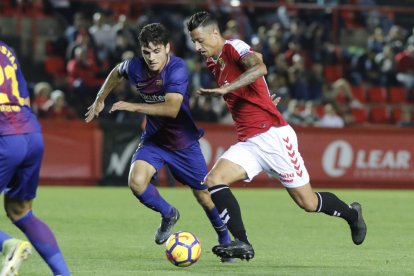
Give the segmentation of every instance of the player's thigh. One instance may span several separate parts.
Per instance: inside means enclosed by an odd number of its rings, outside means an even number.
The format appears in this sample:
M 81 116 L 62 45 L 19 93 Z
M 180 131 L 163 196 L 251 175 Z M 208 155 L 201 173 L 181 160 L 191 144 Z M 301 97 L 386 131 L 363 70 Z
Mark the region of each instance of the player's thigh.
M 140 146 L 133 155 L 130 168 L 128 182 L 131 188 L 135 188 L 139 190 L 145 190 L 147 185 L 155 176 L 157 172 L 161 169 L 164 164 L 164 160 L 162 156 L 162 150 L 156 145 L 149 143 Z
M 25 147 L 21 147 L 24 140 L 20 135 L 8 135 L 6 136 L 0 136 L 0 191 L 2 192 L 6 187 L 13 177 L 19 165 L 22 161 L 26 152 Z
M 299 151 L 297 137 L 293 129 L 289 126 L 279 127 L 280 128 L 273 127 L 266 132 L 251 139 L 251 141 L 257 145 L 257 152 L 261 165 L 269 175 L 278 179 L 285 188 L 292 188 L 299 187 L 309 183 L 309 175 L 304 163 L 304 161 Z
M 228 149 L 219 159 L 208 174 L 206 178 L 206 182 L 209 187 L 212 186 L 222 184 L 230 184 L 237 181 L 242 180 L 249 182 L 258 174 L 263 170 L 257 158 L 252 151 L 253 147 L 247 142 L 239 142 Z
M 179 150 L 174 151 L 170 151 L 166 150 L 165 155 L 165 161 L 175 179 L 181 183 L 190 187 L 197 190 L 203 190 L 207 188 L 204 183 L 204 179 L 207 173 L 207 166 L 199 144 L 196 143 L 191 146 L 187 148 Z
M 10 146 L 14 149 L 13 153 L 13 157 L 9 159 L 10 163 L 14 163 L 14 173 L 7 185 L 5 195 L 9 198 L 23 201 L 35 198 L 38 185 L 41 163 L 42 163 L 44 147 L 43 139 L 41 133 L 30 133 L 28 134 L 16 135 L 15 140 Z

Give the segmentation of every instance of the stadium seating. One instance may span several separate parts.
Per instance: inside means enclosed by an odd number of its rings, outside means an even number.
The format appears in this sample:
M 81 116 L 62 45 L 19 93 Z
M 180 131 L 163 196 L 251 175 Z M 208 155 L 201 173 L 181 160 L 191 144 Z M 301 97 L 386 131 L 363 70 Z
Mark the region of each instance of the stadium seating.
M 403 103 L 406 102 L 406 88 L 404 87 L 393 86 L 388 88 L 390 89 L 388 90 L 389 94 L 389 102 L 395 104 Z
M 48 56 L 50 57 L 46 57 L 44 64 L 45 66 L 45 70 L 46 72 L 54 77 L 60 77 L 65 75 L 65 61 L 62 57 L 56 56 Z
M 382 106 L 372 107 L 370 111 L 369 121 L 372 123 L 377 124 L 386 124 L 390 123 L 390 114 L 389 109 L 386 105 Z
M 343 69 L 341 65 L 326 65 L 324 68 L 324 74 L 325 80 L 331 83 L 337 80 L 342 77 L 343 77 Z
M 352 93 L 354 97 L 355 98 L 361 103 L 366 103 L 367 101 L 366 96 L 366 92 L 364 88 L 359 86 L 352 86 L 351 89 Z
M 394 107 L 391 111 L 391 123 L 396 123 L 400 120 L 402 111 L 401 108 L 402 107 Z
M 353 115 L 354 119 L 354 123 L 359 124 L 363 123 L 367 123 L 368 121 L 368 117 L 369 113 L 367 108 L 363 107 L 360 107 L 356 108 L 351 108 L 351 114 Z
M 387 101 L 387 90 L 385 87 L 379 86 L 371 86 L 373 87 L 369 87 L 367 91 L 368 97 L 368 101 L 371 103 L 386 103 Z

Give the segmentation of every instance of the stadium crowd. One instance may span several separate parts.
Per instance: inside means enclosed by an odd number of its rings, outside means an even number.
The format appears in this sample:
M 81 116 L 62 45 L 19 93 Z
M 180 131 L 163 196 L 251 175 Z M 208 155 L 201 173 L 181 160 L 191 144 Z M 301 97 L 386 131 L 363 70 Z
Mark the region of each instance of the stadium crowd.
M 227 38 L 240 38 L 251 44 L 254 50 L 261 53 L 268 68 L 267 79 L 270 91 L 282 97 L 278 106 L 290 124 L 305 126 L 340 127 L 353 125 L 380 124 L 399 126 L 413 126 L 414 96 L 414 31 L 395 24 L 388 18 L 377 14 L 375 21 L 371 15 L 361 13 L 354 27 L 345 17 L 341 17 L 339 30 L 360 27 L 369 31 L 364 47 L 354 47 L 333 43 L 332 38 L 331 15 L 323 10 L 311 13 L 287 9 L 283 6 L 259 15 L 252 12 L 231 11 L 215 6 L 209 8 L 218 14 L 223 26 L 223 36 Z M 80 119 L 93 100 L 106 75 L 114 65 L 139 53 L 136 33 L 145 23 L 160 22 L 171 28 L 172 53 L 185 59 L 190 69 L 191 91 L 195 91 L 200 87 L 211 87 L 215 85 L 203 61 L 195 51 L 185 31 L 186 10 L 171 10 L 151 8 L 134 17 L 98 3 L 89 3 L 88 8 L 58 9 L 51 0 L 44 12 L 57 18 L 63 27 L 55 39 L 45 44 L 46 50 L 45 68 L 50 77 L 48 81 L 42 80 L 33 85 L 34 107 L 40 118 Z M 222 99 L 201 97 L 194 95 L 191 99 L 192 112 L 197 121 L 231 123 L 232 119 Z M 108 107 L 118 100 L 137 100 L 133 93 L 134 89 L 125 82 L 107 100 Z M 109 113 L 103 112 L 100 120 L 110 119 L 120 122 L 134 120 L 141 115 L 124 112 Z

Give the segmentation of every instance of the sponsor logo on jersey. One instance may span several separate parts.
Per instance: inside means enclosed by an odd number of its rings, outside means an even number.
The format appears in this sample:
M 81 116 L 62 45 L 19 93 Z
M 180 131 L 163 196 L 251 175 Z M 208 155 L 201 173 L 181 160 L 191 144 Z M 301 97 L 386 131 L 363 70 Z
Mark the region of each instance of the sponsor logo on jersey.
M 147 103 L 154 103 L 165 102 L 165 95 L 151 95 L 142 93 L 141 96 L 143 100 Z

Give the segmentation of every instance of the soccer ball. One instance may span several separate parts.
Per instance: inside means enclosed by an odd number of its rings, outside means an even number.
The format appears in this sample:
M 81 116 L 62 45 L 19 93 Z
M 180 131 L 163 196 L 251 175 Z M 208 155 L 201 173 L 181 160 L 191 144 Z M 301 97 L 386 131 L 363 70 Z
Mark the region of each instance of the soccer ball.
M 169 237 L 165 244 L 165 251 L 167 258 L 170 262 L 176 266 L 181 267 L 187 267 L 197 262 L 200 257 L 201 253 L 201 245 L 197 237 L 193 234 L 189 232 L 184 231 L 180 231 L 173 234 Z

